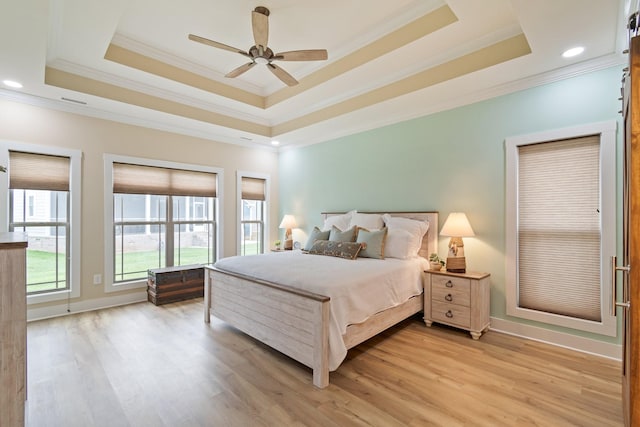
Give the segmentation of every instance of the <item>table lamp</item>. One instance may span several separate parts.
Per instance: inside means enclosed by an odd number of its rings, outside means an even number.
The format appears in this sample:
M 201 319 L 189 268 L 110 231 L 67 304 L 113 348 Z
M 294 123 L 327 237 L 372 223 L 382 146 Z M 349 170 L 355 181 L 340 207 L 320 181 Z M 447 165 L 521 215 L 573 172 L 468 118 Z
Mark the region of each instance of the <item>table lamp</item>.
M 283 218 L 278 228 L 285 229 L 284 250 L 292 250 L 293 246 L 292 233 L 292 228 L 296 228 L 297 224 L 294 216 L 287 214 Z
M 449 248 L 446 266 L 447 271 L 458 273 L 466 273 L 466 262 L 464 252 L 464 246 L 462 238 L 475 236 L 470 224 L 465 214 L 461 212 L 454 212 L 449 214 L 441 230 L 440 235 L 450 237 Z

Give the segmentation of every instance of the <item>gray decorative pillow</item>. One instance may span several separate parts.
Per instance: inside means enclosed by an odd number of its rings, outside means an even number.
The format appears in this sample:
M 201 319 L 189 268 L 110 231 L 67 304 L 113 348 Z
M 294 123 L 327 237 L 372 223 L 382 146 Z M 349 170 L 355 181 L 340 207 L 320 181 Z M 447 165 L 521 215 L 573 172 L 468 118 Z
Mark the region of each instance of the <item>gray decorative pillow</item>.
M 330 230 L 322 231 L 317 227 L 314 227 L 308 239 L 304 248 L 305 251 L 309 251 L 313 245 L 316 240 L 328 240 L 329 238 Z
M 361 249 L 361 244 L 354 242 L 344 242 L 321 240 L 316 240 L 308 253 L 313 254 L 332 256 L 347 259 L 356 260 Z
M 357 227 L 352 227 L 345 231 L 341 231 L 338 227 L 332 226 L 329 237 L 329 241 L 350 242 L 355 242 L 356 239 Z
M 360 257 L 365 257 L 370 258 L 381 259 L 385 258 L 384 252 L 386 240 L 387 232 L 388 229 L 386 227 L 379 230 L 371 231 L 364 228 L 359 228 L 356 242 L 361 243 L 363 248 L 359 254 Z

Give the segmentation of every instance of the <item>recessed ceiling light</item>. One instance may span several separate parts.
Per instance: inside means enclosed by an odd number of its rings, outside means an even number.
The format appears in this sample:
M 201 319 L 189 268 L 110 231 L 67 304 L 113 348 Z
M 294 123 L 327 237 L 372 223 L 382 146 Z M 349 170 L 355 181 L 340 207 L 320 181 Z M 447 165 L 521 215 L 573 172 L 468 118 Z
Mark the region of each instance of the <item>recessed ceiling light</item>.
M 572 48 L 571 48 L 562 53 L 564 54 L 561 55 L 565 58 L 567 58 L 574 57 L 583 53 L 585 49 L 584 47 L 580 46 Z
M 23 87 L 24 86 L 20 83 L 15 81 L 9 80 L 3 80 L 3 84 L 9 87 L 18 89 Z
M 280 144 L 280 142 L 276 140 L 272 140 L 271 143 L 274 146 L 279 146 Z

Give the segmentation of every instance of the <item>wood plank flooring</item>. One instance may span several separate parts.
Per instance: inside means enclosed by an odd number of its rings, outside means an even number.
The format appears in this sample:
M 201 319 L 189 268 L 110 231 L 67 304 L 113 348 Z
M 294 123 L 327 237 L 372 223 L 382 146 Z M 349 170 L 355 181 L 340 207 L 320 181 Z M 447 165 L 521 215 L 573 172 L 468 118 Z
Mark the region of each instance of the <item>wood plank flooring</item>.
M 27 427 L 66 426 L 384 426 L 621 426 L 620 363 L 490 331 L 476 342 L 465 332 L 438 326 L 427 328 L 418 315 L 351 350 L 342 366 L 330 375 L 330 386 L 322 390 L 313 388 L 311 370 L 213 318 L 209 326 L 202 322 L 202 298 L 157 307 L 147 302 L 30 323 L 28 327 L 28 382 Z

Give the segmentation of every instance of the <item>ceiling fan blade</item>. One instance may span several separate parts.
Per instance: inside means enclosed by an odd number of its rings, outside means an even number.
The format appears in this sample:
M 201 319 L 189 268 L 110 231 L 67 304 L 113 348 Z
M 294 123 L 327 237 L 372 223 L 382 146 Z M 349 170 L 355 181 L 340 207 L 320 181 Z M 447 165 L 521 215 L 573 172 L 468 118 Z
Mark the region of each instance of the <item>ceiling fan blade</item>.
M 232 78 L 236 77 L 244 73 L 257 64 L 254 62 L 250 62 L 240 66 L 226 74 L 225 77 Z
M 196 35 L 190 34 L 188 36 L 189 40 L 197 42 L 214 47 L 242 54 L 243 55 L 249 57 L 248 53 L 240 49 L 230 46 L 208 39 Z
M 270 71 L 284 83 L 289 86 L 294 86 L 298 84 L 298 81 L 292 76 L 281 68 L 271 63 L 268 63 L 267 66 Z
M 307 61 L 328 60 L 328 54 L 326 50 L 322 49 L 314 49 L 312 50 L 301 50 L 281 52 L 274 55 L 274 60 L 291 61 Z
M 254 37 L 255 45 L 258 47 L 262 46 L 263 50 L 266 50 L 268 42 L 269 29 L 269 25 L 268 20 L 269 10 L 263 7 L 257 7 L 252 13 L 252 28 Z

